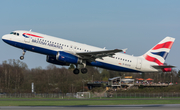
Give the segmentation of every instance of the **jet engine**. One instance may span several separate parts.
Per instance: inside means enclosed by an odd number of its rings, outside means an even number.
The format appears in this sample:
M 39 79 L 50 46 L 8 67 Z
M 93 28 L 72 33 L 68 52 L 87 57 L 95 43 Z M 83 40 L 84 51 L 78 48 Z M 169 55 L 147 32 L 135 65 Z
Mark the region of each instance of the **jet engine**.
M 59 51 L 56 56 L 56 60 L 60 61 L 74 64 L 78 64 L 82 63 L 82 60 L 76 56 L 72 54 L 61 51 Z
M 46 60 L 48 62 L 53 64 L 65 66 L 69 66 L 69 63 L 61 62 L 55 59 L 57 58 L 52 56 L 47 55 Z

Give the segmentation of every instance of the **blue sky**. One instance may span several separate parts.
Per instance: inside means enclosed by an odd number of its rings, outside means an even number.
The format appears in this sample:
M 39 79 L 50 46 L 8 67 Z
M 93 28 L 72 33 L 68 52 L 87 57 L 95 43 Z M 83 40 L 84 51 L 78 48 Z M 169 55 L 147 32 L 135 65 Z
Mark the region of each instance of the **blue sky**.
M 57 37 L 75 41 L 99 47 L 105 47 L 108 49 L 114 49 L 118 48 L 121 49 L 128 48 L 127 53 L 136 56 L 142 55 L 165 37 L 170 36 L 176 38 L 176 40 L 167 58 L 166 63 L 177 66 L 178 71 L 180 68 L 179 59 L 180 53 L 179 49 L 180 45 L 179 41 L 180 29 L 180 0 L 148 0 L 150 1 L 144 0 L 0 0 L 0 36 L 9 33 L 14 30 L 30 30 L 41 33 L 51 35 Z M 25 59 L 22 61 L 27 64 L 29 68 L 34 68 L 40 66 L 44 68 L 50 64 L 46 62 L 46 56 L 35 53 L 30 52 L 26 52 Z M 19 57 L 22 53 L 22 50 L 13 47 L 6 44 L 0 39 L 0 49 L 1 53 L 0 62 L 10 59 L 19 59 Z

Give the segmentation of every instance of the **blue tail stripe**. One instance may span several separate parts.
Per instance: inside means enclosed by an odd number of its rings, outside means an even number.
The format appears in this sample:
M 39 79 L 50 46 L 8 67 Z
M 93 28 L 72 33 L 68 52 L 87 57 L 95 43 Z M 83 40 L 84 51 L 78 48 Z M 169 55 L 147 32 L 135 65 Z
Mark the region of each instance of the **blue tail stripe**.
M 152 54 L 161 56 L 161 58 L 162 56 L 165 60 L 168 54 L 169 53 L 164 51 L 162 52 L 151 52 Z

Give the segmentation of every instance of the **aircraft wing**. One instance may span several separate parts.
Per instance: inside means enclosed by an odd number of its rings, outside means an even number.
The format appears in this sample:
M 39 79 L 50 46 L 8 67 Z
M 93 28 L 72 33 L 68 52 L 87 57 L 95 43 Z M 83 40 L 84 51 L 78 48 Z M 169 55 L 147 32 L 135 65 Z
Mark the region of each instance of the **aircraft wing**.
M 176 66 L 165 66 L 153 65 L 152 67 L 156 69 L 160 69 L 169 68 L 174 68 Z
M 112 57 L 112 56 L 116 54 L 114 53 L 120 52 L 124 52 L 128 49 L 122 49 L 124 50 L 120 49 L 116 49 L 112 50 L 107 50 L 99 51 L 87 52 L 75 53 L 78 55 L 82 57 L 82 59 L 93 60 L 93 61 L 97 58 L 103 59 L 101 58 L 103 57 L 108 57 L 106 56 Z

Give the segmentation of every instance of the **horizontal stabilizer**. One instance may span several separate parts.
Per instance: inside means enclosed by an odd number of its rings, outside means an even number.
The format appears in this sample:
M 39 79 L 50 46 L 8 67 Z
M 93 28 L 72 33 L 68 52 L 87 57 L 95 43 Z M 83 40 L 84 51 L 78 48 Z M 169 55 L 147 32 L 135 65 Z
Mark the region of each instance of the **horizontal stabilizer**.
M 152 66 L 153 68 L 158 69 L 170 68 L 174 68 L 176 66 L 161 66 L 156 65 Z

